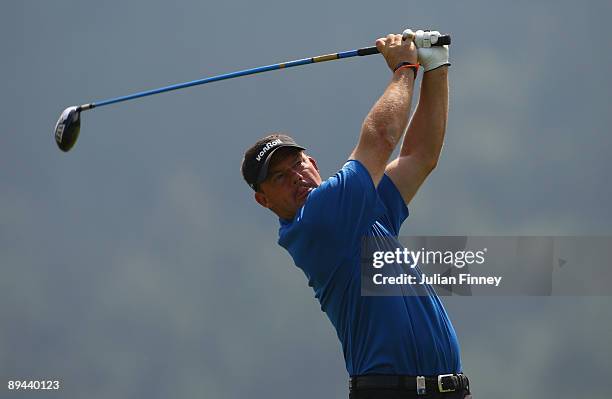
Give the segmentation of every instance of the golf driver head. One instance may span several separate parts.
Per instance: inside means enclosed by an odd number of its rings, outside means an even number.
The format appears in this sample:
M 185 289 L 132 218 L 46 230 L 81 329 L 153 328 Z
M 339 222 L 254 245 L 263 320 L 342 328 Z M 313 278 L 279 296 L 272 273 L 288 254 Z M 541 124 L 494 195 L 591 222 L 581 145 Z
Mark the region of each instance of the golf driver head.
M 80 107 L 73 106 L 65 109 L 60 116 L 55 126 L 55 141 L 60 149 L 65 152 L 69 151 L 74 145 L 79 135 L 80 129 Z

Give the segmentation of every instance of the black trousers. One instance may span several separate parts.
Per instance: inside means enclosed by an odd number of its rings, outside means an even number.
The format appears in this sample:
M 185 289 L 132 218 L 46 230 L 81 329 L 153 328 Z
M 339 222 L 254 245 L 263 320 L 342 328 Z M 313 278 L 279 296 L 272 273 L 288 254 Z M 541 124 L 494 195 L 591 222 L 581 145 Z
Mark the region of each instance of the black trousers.
M 388 389 L 369 388 L 365 389 L 352 390 L 349 394 L 349 399 L 471 399 L 472 395 L 467 390 L 455 392 L 440 393 L 434 392 L 428 393 L 424 395 L 417 395 L 416 392 L 403 389 Z

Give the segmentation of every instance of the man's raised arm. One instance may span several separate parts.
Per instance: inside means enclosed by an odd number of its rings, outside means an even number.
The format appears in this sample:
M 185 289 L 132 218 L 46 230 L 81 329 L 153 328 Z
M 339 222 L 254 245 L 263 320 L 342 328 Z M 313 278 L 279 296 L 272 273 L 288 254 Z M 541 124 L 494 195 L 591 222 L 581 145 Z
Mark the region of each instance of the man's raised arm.
M 363 123 L 359 141 L 350 158 L 360 161 L 369 172 L 375 186 L 379 183 L 384 173 L 389 158 L 407 127 L 411 103 L 416 70 L 403 64 L 417 64 L 417 53 L 416 48 L 412 40 L 402 40 L 402 35 L 389 34 L 386 38 L 381 38 L 376 41 L 376 45 L 379 51 L 384 57 L 389 67 L 393 72 L 392 79 L 385 91 L 369 112 Z
M 443 144 L 448 114 L 448 46 L 431 48 L 419 48 L 419 59 L 425 71 L 422 81 L 419 102 L 411 120 L 398 157 L 387 166 L 386 172 L 401 193 L 405 203 L 409 203 L 421 185 L 437 164 Z M 417 35 L 417 44 L 418 40 L 419 31 Z

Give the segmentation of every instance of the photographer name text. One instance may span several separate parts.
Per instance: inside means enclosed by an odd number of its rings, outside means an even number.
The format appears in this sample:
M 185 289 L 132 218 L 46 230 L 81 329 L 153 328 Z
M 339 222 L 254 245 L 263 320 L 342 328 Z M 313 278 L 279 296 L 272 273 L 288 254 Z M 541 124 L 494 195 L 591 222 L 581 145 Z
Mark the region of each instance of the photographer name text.
M 467 273 L 463 273 L 456 276 L 446 276 L 439 274 L 425 275 L 427 274 L 421 274 L 419 279 L 417 276 L 406 274 L 402 274 L 398 276 L 384 276 L 381 274 L 373 274 L 373 280 L 374 284 L 379 285 L 423 285 L 427 284 L 432 285 L 493 285 L 497 287 L 501 284 L 502 278 L 501 276 L 475 276 Z

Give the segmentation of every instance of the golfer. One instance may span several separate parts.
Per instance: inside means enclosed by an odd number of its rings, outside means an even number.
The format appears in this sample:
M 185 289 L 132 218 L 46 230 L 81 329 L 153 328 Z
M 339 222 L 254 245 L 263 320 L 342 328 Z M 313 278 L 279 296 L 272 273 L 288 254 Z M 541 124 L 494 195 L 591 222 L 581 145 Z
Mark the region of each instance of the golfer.
M 323 310 L 334 326 L 341 342 L 348 374 L 351 399 L 440 398 L 470 398 L 469 383 L 462 371 L 457 337 L 443 305 L 431 288 L 425 296 L 362 296 L 360 263 L 363 237 L 375 237 L 396 240 L 402 224 L 408 215 L 407 205 L 436 165 L 442 148 L 448 113 L 448 47 L 416 47 L 415 43 L 424 43 L 437 37 L 439 32 L 405 31 L 410 40 L 402 40 L 402 35 L 390 34 L 375 41 L 391 72 L 391 80 L 364 120 L 356 146 L 343 167 L 334 175 L 323 182 L 316 161 L 288 135 L 273 134 L 263 138 L 246 151 L 241 168 L 244 179 L 254 191 L 255 201 L 278 215 L 280 223 L 278 243 L 288 251 L 296 264 L 305 274 Z M 424 71 L 419 102 L 409 123 L 409 116 L 419 62 Z M 397 158 L 389 160 L 397 144 L 401 145 Z

